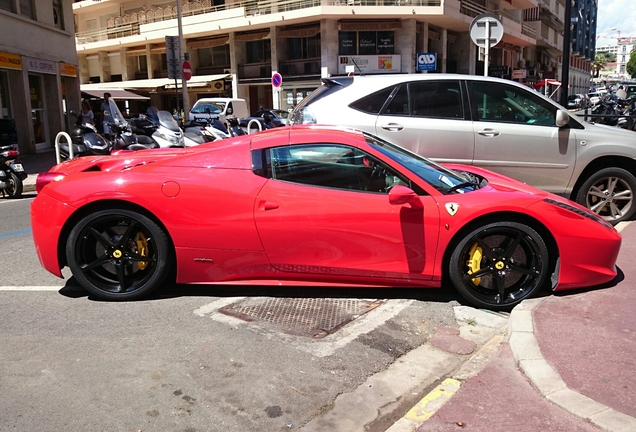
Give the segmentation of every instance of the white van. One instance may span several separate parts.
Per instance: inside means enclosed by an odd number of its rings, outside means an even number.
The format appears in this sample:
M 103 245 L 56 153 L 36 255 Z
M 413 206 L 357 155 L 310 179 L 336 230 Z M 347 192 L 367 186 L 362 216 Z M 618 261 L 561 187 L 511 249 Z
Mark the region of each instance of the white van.
M 243 99 L 213 97 L 215 98 L 202 98 L 196 101 L 189 113 L 189 120 L 205 120 L 209 117 L 216 118 L 222 123 L 226 123 L 226 116 L 234 116 L 237 118 L 249 117 L 246 101 Z

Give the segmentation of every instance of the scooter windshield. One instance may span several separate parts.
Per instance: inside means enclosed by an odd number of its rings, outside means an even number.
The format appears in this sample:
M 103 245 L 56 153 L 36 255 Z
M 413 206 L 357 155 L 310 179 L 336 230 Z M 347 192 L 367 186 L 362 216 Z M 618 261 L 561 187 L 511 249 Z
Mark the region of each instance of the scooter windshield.
M 109 106 L 113 120 L 118 126 L 124 127 L 128 124 L 127 123 L 123 115 L 116 104 L 112 98 L 110 98 L 109 101 Z
M 163 111 L 158 111 L 157 115 L 159 120 L 160 126 L 164 127 L 169 130 L 173 132 L 179 132 L 181 131 L 178 124 L 170 112 L 161 110 Z

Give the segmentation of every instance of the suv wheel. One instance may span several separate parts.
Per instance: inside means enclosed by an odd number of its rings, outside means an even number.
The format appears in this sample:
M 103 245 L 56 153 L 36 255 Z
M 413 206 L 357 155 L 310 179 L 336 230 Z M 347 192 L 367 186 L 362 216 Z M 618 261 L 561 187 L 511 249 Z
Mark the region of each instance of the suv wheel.
M 626 170 L 621 168 L 605 168 L 593 174 L 580 188 L 576 196 L 576 202 L 584 206 L 613 224 L 630 219 L 636 211 L 636 203 L 633 201 L 636 193 L 636 178 L 633 174 Z

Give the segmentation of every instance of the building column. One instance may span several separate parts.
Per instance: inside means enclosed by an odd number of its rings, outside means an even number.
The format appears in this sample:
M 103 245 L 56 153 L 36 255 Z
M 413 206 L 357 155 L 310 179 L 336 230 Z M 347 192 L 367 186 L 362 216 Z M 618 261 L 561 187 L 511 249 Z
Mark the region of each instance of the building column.
M 338 30 L 338 24 L 337 20 L 329 19 L 322 19 L 320 22 L 321 46 L 321 67 L 326 67 L 329 75 L 336 75 L 338 72 L 339 37 Z
M 100 67 L 100 82 L 104 83 L 105 82 L 111 82 L 111 75 L 110 60 L 108 54 L 108 52 L 104 51 L 99 51 L 98 56 Z
M 120 50 L 120 58 L 122 73 L 122 81 L 135 80 L 136 68 L 137 68 L 135 59 L 137 57 L 127 56 L 127 48 L 123 46 Z
M 408 73 L 414 73 L 417 69 L 417 61 L 416 57 L 417 53 L 416 47 L 417 33 L 417 22 L 413 17 L 412 19 L 402 20 L 401 22 L 402 26 L 396 33 L 396 38 L 395 43 L 397 48 L 395 52 L 399 52 L 401 56 L 401 72 Z
M 442 29 L 441 38 L 442 50 L 441 69 L 441 73 L 446 73 L 447 68 L 448 48 L 448 32 L 446 28 Z
M 422 52 L 429 52 L 429 23 L 425 22 L 421 24 L 421 29 L 420 40 L 422 48 Z M 428 71 L 421 71 L 421 73 L 428 73 Z

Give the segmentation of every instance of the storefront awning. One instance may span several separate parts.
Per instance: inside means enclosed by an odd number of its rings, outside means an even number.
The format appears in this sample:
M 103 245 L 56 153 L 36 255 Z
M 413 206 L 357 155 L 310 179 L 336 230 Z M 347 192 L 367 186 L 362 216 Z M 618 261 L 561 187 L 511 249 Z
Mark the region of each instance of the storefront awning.
M 110 88 L 131 89 L 149 89 L 163 87 L 167 85 L 171 85 L 174 86 L 176 80 L 168 78 L 157 78 L 153 79 L 135 80 L 92 84 L 81 84 L 81 91 L 85 91 L 93 89 L 106 89 Z M 216 81 L 228 77 L 230 74 L 219 74 L 215 75 L 209 75 L 193 76 L 188 82 L 188 84 L 198 84 L 204 82 Z
M 129 91 L 124 90 L 120 88 L 104 88 L 84 89 L 83 84 L 81 87 L 81 92 L 89 95 L 94 97 L 103 98 L 103 94 L 107 92 L 111 94 L 111 98 L 115 100 L 123 99 L 126 100 L 146 100 L 151 98 L 145 96 L 139 95 Z

